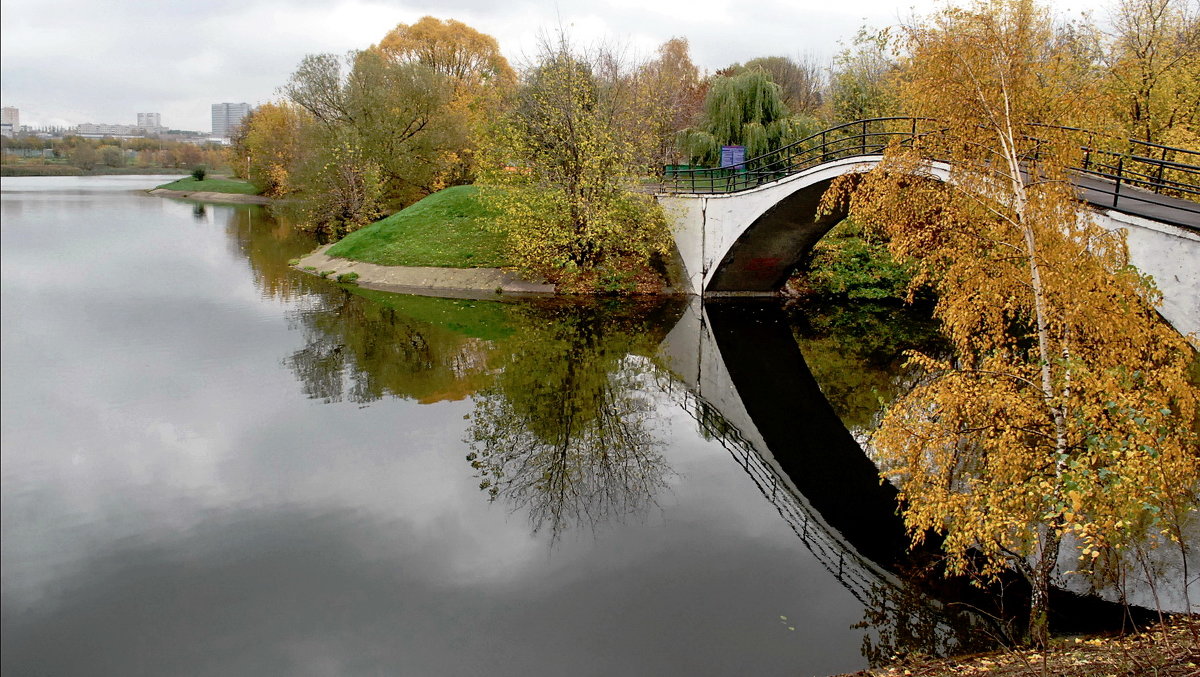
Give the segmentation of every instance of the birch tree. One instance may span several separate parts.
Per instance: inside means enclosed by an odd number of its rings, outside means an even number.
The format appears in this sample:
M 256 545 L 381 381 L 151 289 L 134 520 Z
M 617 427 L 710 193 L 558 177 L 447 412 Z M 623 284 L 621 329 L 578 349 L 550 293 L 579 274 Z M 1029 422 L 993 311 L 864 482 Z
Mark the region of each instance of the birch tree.
M 852 217 L 886 233 L 894 256 L 917 262 L 920 272 L 913 284 L 931 280 L 939 297 L 935 313 L 952 348 L 948 355 L 912 354 L 912 363 L 924 373 L 921 384 L 893 404 L 872 440 L 884 474 L 901 488 L 902 513 L 914 543 L 939 533 L 952 572 L 974 571 L 988 577 L 1014 568 L 1030 585 L 1029 639 L 1040 646 L 1049 640 L 1049 595 L 1065 540 L 1077 546 L 1084 567 L 1103 552 L 1147 539 L 1161 543 L 1180 540 L 1179 521 L 1196 510 L 1200 484 L 1196 426 L 1198 392 L 1187 376 L 1194 349 L 1156 316 L 1154 284 L 1129 265 L 1124 239 L 1093 224 L 1077 199 L 1065 168 L 1077 163 L 1078 141 L 1070 132 L 1040 125 L 1078 125 L 1097 113 L 1083 108 L 1100 84 L 1056 39 L 1050 18 L 1030 0 L 1008 0 L 948 9 L 906 29 L 907 50 L 898 95 L 910 114 L 930 118 L 933 133 L 911 148 L 893 147 L 877 170 L 838 183 L 825 200 L 848 200 Z M 950 163 L 948 183 L 928 179 L 933 159 Z

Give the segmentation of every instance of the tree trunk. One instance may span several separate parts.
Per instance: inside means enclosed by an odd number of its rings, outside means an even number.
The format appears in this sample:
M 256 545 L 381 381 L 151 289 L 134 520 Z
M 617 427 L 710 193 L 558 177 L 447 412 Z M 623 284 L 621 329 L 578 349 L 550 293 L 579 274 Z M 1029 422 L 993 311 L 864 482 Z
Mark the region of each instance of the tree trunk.
M 1031 568 L 1029 579 L 1031 593 L 1028 635 L 1030 644 L 1038 648 L 1048 647 L 1050 639 L 1049 615 L 1049 598 L 1051 577 L 1056 568 L 1060 541 L 1053 524 L 1046 528 L 1041 555 L 1036 566 Z

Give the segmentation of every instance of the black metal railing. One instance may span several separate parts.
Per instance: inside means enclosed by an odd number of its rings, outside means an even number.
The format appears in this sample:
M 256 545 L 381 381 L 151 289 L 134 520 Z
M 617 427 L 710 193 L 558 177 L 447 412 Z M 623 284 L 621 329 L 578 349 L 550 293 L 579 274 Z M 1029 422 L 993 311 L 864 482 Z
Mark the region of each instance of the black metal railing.
M 663 187 L 666 192 L 707 194 L 740 192 L 770 183 L 819 165 L 849 157 L 879 155 L 894 141 L 909 145 L 913 140 L 931 132 L 922 127 L 923 120 L 909 117 L 888 117 L 855 121 L 831 127 L 775 150 L 727 167 L 717 168 L 664 168 Z
M 1080 166 L 1071 168 L 1080 178 L 1075 182 L 1084 192 L 1084 198 L 1098 206 L 1148 215 L 1158 220 L 1195 229 L 1200 228 L 1200 151 L 1172 147 L 1134 139 L 1121 140 L 1075 128 L 1038 126 L 1085 135 Z M 893 142 L 908 147 L 925 137 L 942 133 L 943 129 L 933 120 L 908 117 L 886 117 L 854 121 L 832 127 L 780 148 L 728 167 L 716 168 L 682 168 L 671 166 L 664 168 L 661 190 L 668 193 L 713 194 L 735 193 L 752 189 L 830 162 L 853 157 L 880 156 Z

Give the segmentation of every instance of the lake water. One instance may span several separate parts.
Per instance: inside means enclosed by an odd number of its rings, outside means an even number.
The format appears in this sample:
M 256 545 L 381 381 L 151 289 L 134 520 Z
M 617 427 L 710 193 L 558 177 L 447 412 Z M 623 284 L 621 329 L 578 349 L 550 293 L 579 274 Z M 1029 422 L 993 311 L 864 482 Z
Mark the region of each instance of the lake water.
M 689 302 L 488 302 L 407 297 L 347 287 L 293 271 L 286 264 L 316 244 L 255 207 L 203 206 L 144 195 L 164 177 L 4 178 L 2 206 L 2 571 L 4 673 L 70 675 L 812 675 L 861 670 L 893 640 L 962 648 L 970 632 L 919 600 L 899 603 L 898 533 L 889 494 L 857 446 L 895 380 L 896 346 L 863 340 L 851 317 L 790 314 L 776 305 L 724 305 L 705 310 Z M 889 628 L 897 603 L 923 624 Z

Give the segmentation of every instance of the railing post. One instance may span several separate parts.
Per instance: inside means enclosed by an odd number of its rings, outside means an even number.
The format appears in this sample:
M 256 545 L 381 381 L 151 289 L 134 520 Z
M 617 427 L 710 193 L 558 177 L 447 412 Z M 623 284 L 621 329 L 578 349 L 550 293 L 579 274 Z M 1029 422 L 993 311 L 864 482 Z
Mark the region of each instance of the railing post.
M 1121 183 L 1123 172 L 1123 165 L 1124 155 L 1118 157 L 1117 172 L 1115 182 L 1115 188 L 1113 196 L 1113 202 L 1112 206 L 1115 208 L 1118 203 Z
M 1160 193 L 1163 186 L 1163 176 L 1165 167 L 1167 152 L 1167 148 L 1162 148 L 1162 156 L 1157 173 L 1156 184 L 1154 190 L 1155 194 Z
M 862 124 L 861 146 L 860 155 L 866 155 L 866 144 L 868 127 L 868 123 L 865 119 Z
M 828 150 L 826 138 L 827 131 L 822 129 L 821 136 L 822 164 L 823 163 L 828 161 Z
M 914 116 L 911 121 L 910 146 L 915 148 L 916 144 L 917 130 L 917 120 Z

